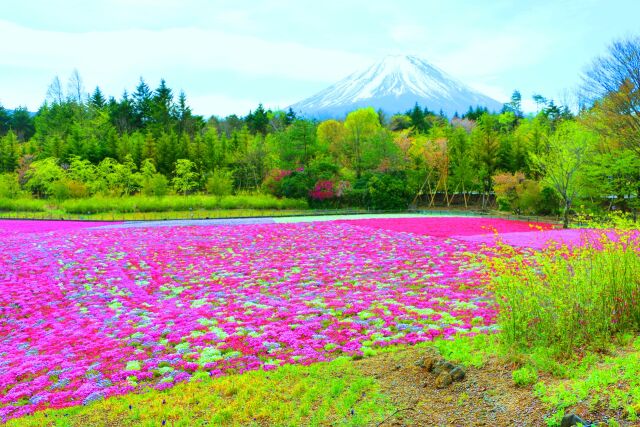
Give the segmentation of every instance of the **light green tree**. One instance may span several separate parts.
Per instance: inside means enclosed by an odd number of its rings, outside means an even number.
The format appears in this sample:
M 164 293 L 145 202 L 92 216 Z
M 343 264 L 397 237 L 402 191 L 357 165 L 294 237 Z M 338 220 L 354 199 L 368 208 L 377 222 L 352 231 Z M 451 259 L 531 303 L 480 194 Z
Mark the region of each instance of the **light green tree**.
M 183 193 L 185 196 L 190 191 L 194 189 L 198 186 L 198 179 L 199 177 L 195 170 L 196 165 L 191 161 L 187 159 L 177 159 L 175 166 L 174 176 L 172 183 L 176 191 Z
M 531 153 L 533 165 L 543 177 L 543 181 L 556 191 L 563 201 L 563 227 L 568 229 L 569 221 L 569 214 L 573 201 L 583 189 L 583 183 L 581 176 L 587 163 L 587 155 L 590 143 L 593 138 L 592 134 L 579 126 L 576 122 L 566 122 L 562 123 L 548 141 L 548 150 L 538 155 Z
M 42 160 L 36 161 L 31 164 L 25 174 L 26 182 L 25 187 L 38 197 L 43 197 L 51 195 L 54 189 L 54 185 L 64 178 L 64 171 L 58 164 L 57 158 L 47 158 Z
M 360 178 L 363 170 L 363 146 L 372 140 L 379 132 L 381 128 L 377 112 L 371 107 L 356 110 L 348 114 L 344 124 L 352 150 L 353 163 L 355 167 L 357 177 Z

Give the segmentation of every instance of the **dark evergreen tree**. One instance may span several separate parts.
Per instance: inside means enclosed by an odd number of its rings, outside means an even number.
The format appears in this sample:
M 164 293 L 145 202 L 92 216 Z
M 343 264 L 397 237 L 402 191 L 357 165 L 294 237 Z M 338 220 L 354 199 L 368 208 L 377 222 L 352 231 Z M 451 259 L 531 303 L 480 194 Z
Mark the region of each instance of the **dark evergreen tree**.
M 106 105 L 106 101 L 99 87 L 97 85 L 92 95 L 90 96 L 89 101 L 89 105 L 94 108 L 99 110 L 105 107 Z
M 134 129 L 143 129 L 151 119 L 152 99 L 152 93 L 142 76 L 138 85 L 132 96 L 132 103 L 134 119 Z
M 33 136 L 35 132 L 35 128 L 34 119 L 31 113 L 27 109 L 26 107 L 19 107 L 12 112 L 10 124 L 11 128 L 15 133 L 19 141 L 27 141 Z
M 258 133 L 265 135 L 267 132 L 269 121 L 268 112 L 264 108 L 262 104 L 259 104 L 255 112 L 250 112 L 245 120 L 250 132 L 255 134 Z

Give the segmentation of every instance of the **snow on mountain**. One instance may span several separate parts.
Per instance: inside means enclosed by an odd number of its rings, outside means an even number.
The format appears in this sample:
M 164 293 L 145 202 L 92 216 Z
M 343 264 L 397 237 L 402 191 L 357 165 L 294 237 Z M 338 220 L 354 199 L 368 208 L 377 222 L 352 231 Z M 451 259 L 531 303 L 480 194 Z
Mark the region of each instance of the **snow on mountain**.
M 386 57 L 379 62 L 364 70 L 354 73 L 313 96 L 290 106 L 293 110 L 308 117 L 324 118 L 341 118 L 354 109 L 370 106 L 390 114 L 406 111 L 414 106 L 416 102 L 421 106 L 436 112 L 442 110 L 448 115 L 453 115 L 456 111 L 462 114 L 468 110 L 469 106 L 483 106 L 491 110 L 500 110 L 503 104 L 472 89 L 421 58 L 405 55 L 392 55 Z

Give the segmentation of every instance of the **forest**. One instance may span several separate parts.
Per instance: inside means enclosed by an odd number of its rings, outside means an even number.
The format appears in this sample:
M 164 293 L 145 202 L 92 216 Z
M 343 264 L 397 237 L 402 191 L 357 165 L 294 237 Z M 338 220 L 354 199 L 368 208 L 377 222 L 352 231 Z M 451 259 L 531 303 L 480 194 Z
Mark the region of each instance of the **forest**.
M 477 106 L 448 118 L 417 104 L 411 110 L 391 115 L 367 107 L 350 112 L 343 120 L 312 120 L 292 111 L 272 111 L 259 105 L 245 116 L 203 117 L 193 113 L 183 92 L 176 94 L 163 79 L 154 90 L 142 77 L 131 93 L 126 91 L 118 98 L 106 96 L 99 87 L 86 95 L 79 72 L 73 72 L 64 91 L 57 76 L 50 85 L 45 101 L 34 115 L 22 107 L 12 111 L 0 107 L 0 198 L 69 200 L 95 196 L 118 197 L 139 194 L 149 196 L 208 194 L 216 196 L 262 194 L 306 200 L 311 207 L 361 207 L 382 210 L 440 206 L 491 208 L 526 214 L 565 214 L 565 219 L 575 210 L 590 212 L 617 210 L 636 213 L 640 183 L 640 38 L 631 38 L 614 42 L 604 56 L 595 59 L 583 77 L 582 104 L 578 112 L 535 94 L 536 113 L 523 114 L 521 94 L 516 90 L 500 112 L 492 112 Z

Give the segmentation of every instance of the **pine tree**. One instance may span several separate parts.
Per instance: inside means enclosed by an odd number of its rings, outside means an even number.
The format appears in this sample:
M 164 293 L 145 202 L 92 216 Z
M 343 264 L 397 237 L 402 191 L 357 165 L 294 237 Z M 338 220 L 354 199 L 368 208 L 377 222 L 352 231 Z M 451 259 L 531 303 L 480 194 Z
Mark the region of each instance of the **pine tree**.
M 92 95 L 90 96 L 89 101 L 89 105 L 94 108 L 100 110 L 104 108 L 106 104 L 106 101 L 99 87 L 97 85 Z
M 148 86 L 141 76 L 138 86 L 132 96 L 133 101 L 132 103 L 134 119 L 134 128 L 139 129 L 143 129 L 149 121 L 151 117 L 152 94 Z

